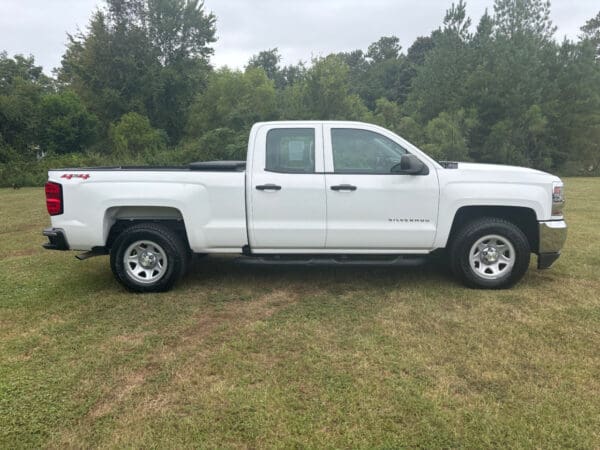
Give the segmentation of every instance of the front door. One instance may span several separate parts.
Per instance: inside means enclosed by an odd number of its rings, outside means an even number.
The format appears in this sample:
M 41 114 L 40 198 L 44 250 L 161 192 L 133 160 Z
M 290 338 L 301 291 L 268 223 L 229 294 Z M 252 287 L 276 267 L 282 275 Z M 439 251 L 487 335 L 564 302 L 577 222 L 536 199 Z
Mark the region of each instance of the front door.
M 253 251 L 260 253 L 276 252 L 279 248 L 300 251 L 324 249 L 326 234 L 326 202 L 323 154 L 322 125 L 318 124 L 310 125 L 287 126 L 283 125 L 265 126 L 256 132 L 252 165 L 248 170 L 249 182 L 247 186 L 249 202 L 248 208 L 250 245 Z
M 437 175 L 432 165 L 428 175 L 406 175 L 391 172 L 391 168 L 400 162 L 401 156 L 409 152 L 390 136 L 385 136 L 378 131 L 366 128 L 348 128 L 324 125 L 327 211 L 327 231 L 326 248 L 345 250 L 376 250 L 381 252 L 398 250 L 415 251 L 431 249 L 435 237 L 439 192 Z M 430 166 L 429 161 L 422 161 Z

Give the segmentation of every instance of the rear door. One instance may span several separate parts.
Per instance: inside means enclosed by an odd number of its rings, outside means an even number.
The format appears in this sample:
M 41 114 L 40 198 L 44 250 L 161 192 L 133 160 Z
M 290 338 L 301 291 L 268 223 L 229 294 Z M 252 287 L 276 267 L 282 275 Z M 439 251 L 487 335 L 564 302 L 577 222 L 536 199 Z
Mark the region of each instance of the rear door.
M 400 162 L 401 155 L 409 153 L 393 134 L 381 129 L 358 124 L 350 126 L 326 124 L 324 128 L 327 211 L 327 231 L 326 248 L 345 250 L 372 250 L 382 252 L 404 250 L 414 252 L 431 248 L 435 237 L 439 194 L 437 173 L 431 162 L 421 159 L 430 169 L 428 175 L 411 175 L 392 173 L 391 168 Z
M 287 125 L 283 124 L 261 126 L 256 132 L 254 138 L 252 163 L 248 170 L 247 190 L 250 245 L 253 251 L 267 253 L 285 249 L 302 251 L 323 249 L 325 245 L 326 231 L 326 205 L 322 126 L 316 123 Z

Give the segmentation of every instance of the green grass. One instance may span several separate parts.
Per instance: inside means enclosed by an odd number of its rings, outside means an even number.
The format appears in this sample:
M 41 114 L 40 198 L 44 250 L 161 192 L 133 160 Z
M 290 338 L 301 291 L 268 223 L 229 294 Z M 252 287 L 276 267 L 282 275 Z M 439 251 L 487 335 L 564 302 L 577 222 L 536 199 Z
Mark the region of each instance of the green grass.
M 78 263 L 71 253 L 43 251 L 41 231 L 48 223 L 41 189 L 0 190 L 0 448 L 35 447 L 231 447 L 235 448 L 288 447 L 501 447 L 600 447 L 600 179 L 567 179 L 569 238 L 562 257 L 549 272 L 531 269 L 519 286 L 503 292 L 467 290 L 446 274 L 434 268 L 419 269 L 293 268 L 237 267 L 230 258 L 208 258 L 196 264 L 194 271 L 169 294 L 132 296 L 114 281 L 105 256 Z

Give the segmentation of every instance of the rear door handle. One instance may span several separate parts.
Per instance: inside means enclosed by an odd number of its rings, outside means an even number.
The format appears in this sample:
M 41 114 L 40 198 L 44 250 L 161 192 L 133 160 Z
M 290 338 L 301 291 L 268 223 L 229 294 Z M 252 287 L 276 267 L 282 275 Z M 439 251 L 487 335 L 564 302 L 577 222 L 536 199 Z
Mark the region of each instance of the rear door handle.
M 282 189 L 281 186 L 280 186 L 273 184 L 266 184 L 264 185 L 257 185 L 256 188 L 257 190 L 264 191 L 269 190 L 278 191 Z
M 347 184 L 343 184 L 341 185 L 331 186 L 331 190 L 336 191 L 356 191 L 357 189 L 357 187 L 352 185 Z

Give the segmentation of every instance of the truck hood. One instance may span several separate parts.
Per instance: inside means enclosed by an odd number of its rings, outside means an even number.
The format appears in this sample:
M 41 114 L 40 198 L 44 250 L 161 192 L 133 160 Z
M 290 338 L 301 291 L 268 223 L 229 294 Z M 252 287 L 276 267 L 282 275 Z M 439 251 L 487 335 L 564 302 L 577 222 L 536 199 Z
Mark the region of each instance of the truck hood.
M 459 174 L 463 174 L 468 177 L 471 176 L 479 178 L 484 177 L 489 181 L 526 181 L 530 179 L 537 181 L 545 181 L 549 182 L 560 181 L 559 178 L 553 175 L 539 170 L 516 166 L 488 164 L 473 163 L 459 162 L 457 169 L 446 169 L 455 171 Z

